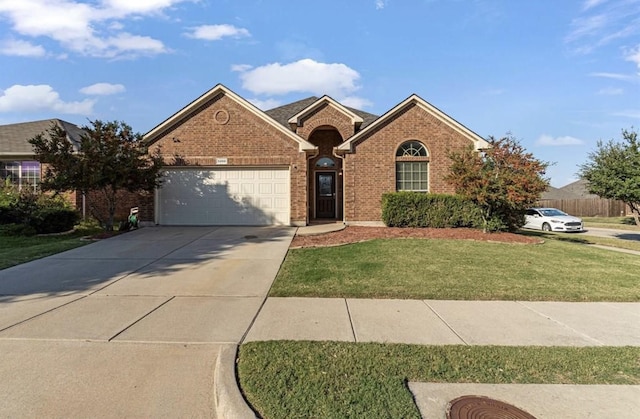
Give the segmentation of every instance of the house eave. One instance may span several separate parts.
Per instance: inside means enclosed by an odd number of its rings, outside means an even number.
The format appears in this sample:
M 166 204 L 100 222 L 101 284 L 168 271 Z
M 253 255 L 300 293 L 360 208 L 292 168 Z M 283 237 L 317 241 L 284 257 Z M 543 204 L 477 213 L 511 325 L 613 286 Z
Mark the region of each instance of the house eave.
M 484 149 L 490 148 L 490 144 L 480 136 L 469 129 L 434 106 L 430 104 L 415 94 L 413 94 L 352 137 L 337 147 L 335 152 L 342 154 L 353 152 L 353 144 L 369 132 L 375 129 L 409 106 L 414 104 L 443 122 L 448 126 L 472 141 L 475 150 L 480 151 Z
M 196 109 L 217 95 L 221 93 L 231 98 L 247 110 L 259 118 L 266 122 L 297 143 L 298 143 L 300 152 L 312 152 L 317 148 L 315 146 L 284 127 L 271 118 L 262 111 L 249 102 L 221 84 L 218 84 L 208 91 L 187 105 L 170 117 L 152 129 L 143 136 L 143 140 L 147 146 L 151 145 L 161 137 L 165 133 L 180 122 L 189 118 Z
M 1 152 L 0 150 L 0 156 L 35 156 L 35 154 L 34 153 L 16 152 Z

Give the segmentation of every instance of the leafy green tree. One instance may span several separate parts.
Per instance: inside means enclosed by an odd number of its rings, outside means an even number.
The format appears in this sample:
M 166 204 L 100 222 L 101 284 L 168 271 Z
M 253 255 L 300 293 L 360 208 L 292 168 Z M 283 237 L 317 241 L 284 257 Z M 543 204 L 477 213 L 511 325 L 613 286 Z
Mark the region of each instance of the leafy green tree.
M 133 192 L 152 191 L 161 184 L 160 170 L 164 161 L 159 150 L 149 155 L 140 133 L 135 133 L 125 122 L 115 122 L 90 121 L 90 126 L 82 127 L 84 133 L 81 137 L 78 151 L 75 150 L 66 133 L 61 127 L 54 125 L 45 133 L 40 134 L 30 140 L 37 158 L 46 168 L 40 185 L 43 190 L 66 191 L 77 191 L 98 197 L 106 204 L 108 216 L 104 218 L 97 209 L 93 199 L 89 199 L 89 211 L 108 231 L 113 228 L 114 218 L 118 203 L 119 192 L 124 191 Z
M 536 202 L 549 185 L 549 180 L 543 177 L 549 164 L 539 160 L 525 150 L 511 134 L 499 139 L 489 137 L 490 148 L 479 153 L 471 146 L 462 151 L 448 152 L 452 162 L 451 171 L 444 179 L 455 187 L 456 193 L 466 197 L 476 203 L 481 209 L 485 232 L 489 231 L 504 230 L 515 231 L 524 224 L 524 211 Z
M 579 166 L 579 176 L 587 181 L 589 186 L 589 192 L 604 198 L 622 201 L 629 206 L 635 219 L 636 225 L 640 226 L 640 145 L 638 141 L 638 132 L 632 129 L 622 131 L 623 142 L 617 142 L 610 140 L 606 143 L 601 141 L 597 142 L 597 149 L 589 154 L 587 162 Z

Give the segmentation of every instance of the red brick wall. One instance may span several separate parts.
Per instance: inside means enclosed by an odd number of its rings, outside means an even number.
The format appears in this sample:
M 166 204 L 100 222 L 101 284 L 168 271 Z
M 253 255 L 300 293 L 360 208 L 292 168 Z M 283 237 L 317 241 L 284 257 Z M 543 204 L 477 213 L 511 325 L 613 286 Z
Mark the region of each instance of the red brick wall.
M 300 152 L 298 143 L 224 94 L 220 94 L 202 106 L 187 119 L 163 134 L 153 145 L 150 151 L 159 146 L 167 164 L 175 164 L 179 166 L 215 166 L 217 158 L 227 158 L 228 164 L 223 167 L 240 166 L 280 166 L 289 167 L 291 172 L 291 222 L 306 222 L 307 206 L 306 188 L 307 184 L 306 157 L 305 152 Z
M 447 156 L 447 150 L 458 149 L 468 146 L 471 141 L 419 107 L 414 105 L 407 108 L 353 145 L 354 153 L 345 155 L 344 169 L 345 209 L 345 221 L 381 221 L 381 194 L 395 191 L 395 156 L 398 146 L 407 140 L 418 140 L 426 146 L 429 154 L 429 193 L 454 193 L 454 188 L 442 179 L 449 172 L 450 162 Z
M 125 191 L 120 191 L 117 196 L 117 206 L 115 215 L 116 227 L 120 221 L 126 220 L 132 207 L 138 207 L 139 211 L 138 216 L 141 221 L 154 221 L 154 200 L 153 193 L 132 193 Z M 108 213 L 108 209 L 105 201 L 100 193 L 95 192 L 88 194 L 85 199 L 85 204 L 86 216 L 91 217 L 95 215 L 91 212 L 97 212 L 99 216 L 103 221 L 107 219 Z M 77 193 L 77 206 L 79 211 L 82 211 L 82 195 Z
M 302 125 L 297 128 L 297 134 L 306 139 L 310 138 L 311 135 L 317 128 L 325 126 L 334 127 L 340 134 L 343 139 L 347 139 L 354 135 L 355 128 L 349 117 L 334 107 L 327 104 L 325 104 L 306 116 L 302 121 Z

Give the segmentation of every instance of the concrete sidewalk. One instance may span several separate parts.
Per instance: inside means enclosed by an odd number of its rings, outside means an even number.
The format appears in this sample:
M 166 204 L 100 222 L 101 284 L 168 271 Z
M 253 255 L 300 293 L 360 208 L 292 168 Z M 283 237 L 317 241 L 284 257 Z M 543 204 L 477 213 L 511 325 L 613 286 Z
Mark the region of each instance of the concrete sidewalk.
M 387 300 L 325 298 L 268 298 L 243 342 L 262 340 L 325 340 L 359 342 L 403 343 L 429 345 L 463 344 L 468 345 L 550 346 L 640 346 L 640 303 L 593 302 L 589 303 L 554 302 L 494 301 Z
M 243 342 L 270 340 L 301 340 L 396 343 L 435 345 L 576 346 L 640 346 L 640 303 L 621 303 L 603 302 L 589 303 L 501 301 L 380 300 L 330 298 L 268 298 Z M 444 418 L 449 401 L 464 395 L 480 395 L 505 402 L 525 410 L 539 419 L 574 418 L 623 418 L 634 419 L 640 417 L 640 385 L 511 385 L 424 383 L 408 383 L 423 418 Z

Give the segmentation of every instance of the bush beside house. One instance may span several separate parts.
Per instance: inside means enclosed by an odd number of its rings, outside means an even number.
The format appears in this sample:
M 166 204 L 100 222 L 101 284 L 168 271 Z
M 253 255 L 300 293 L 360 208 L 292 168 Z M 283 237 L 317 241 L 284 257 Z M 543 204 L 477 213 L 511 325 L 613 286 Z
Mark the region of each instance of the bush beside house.
M 452 228 L 459 227 L 482 228 L 483 223 L 480 209 L 472 201 L 461 196 L 441 194 L 427 194 L 414 192 L 385 193 L 382 198 L 382 215 L 383 221 L 388 227 Z
M 49 195 L 35 192 L 30 188 L 24 188 L 20 190 L 9 182 L 5 182 L 0 190 L 0 223 L 3 227 L 3 231 L 7 234 L 13 234 L 24 235 L 58 233 L 72 230 L 74 226 L 80 219 L 80 215 L 69 203 L 66 199 L 58 195 Z

